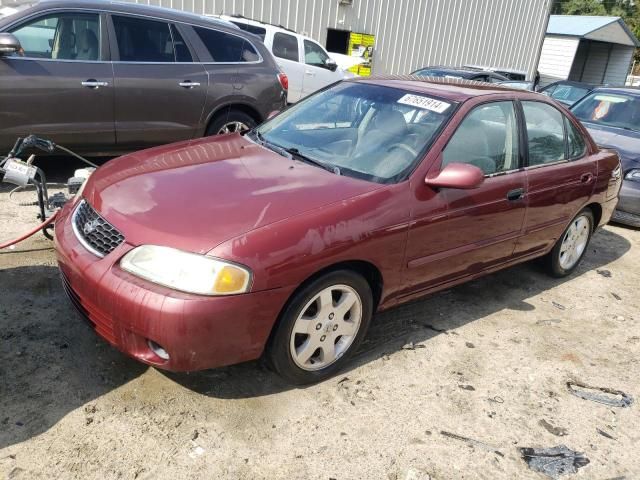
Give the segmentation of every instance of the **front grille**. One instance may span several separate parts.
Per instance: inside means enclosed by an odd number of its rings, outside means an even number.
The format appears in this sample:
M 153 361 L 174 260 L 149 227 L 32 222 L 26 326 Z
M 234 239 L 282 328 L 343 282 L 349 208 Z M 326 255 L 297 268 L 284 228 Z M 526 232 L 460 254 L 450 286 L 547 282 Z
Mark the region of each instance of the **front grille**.
M 86 248 L 97 256 L 104 257 L 116 248 L 124 241 L 124 237 L 121 233 L 98 214 L 85 200 L 81 200 L 74 212 L 72 222 L 74 231 L 78 239 Z
M 61 276 L 64 289 L 72 304 L 81 316 L 96 332 L 110 343 L 115 345 L 115 334 L 112 320 L 92 304 L 79 296 L 77 292 L 72 287 L 61 269 Z

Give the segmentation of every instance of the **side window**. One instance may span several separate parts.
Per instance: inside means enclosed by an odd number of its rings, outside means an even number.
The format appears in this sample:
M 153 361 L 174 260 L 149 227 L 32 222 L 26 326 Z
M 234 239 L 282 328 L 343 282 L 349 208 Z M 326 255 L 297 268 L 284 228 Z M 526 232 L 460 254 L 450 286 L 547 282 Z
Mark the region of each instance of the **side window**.
M 288 34 L 278 32 L 274 34 L 272 53 L 277 57 L 298 62 L 299 60 L 298 45 L 298 41 L 296 37 Z
M 564 119 L 565 123 L 565 127 L 567 132 L 568 146 L 568 159 L 577 159 L 583 156 L 586 152 L 586 145 L 582 134 L 573 124 L 569 119 L 565 117 Z
M 100 59 L 100 26 L 98 14 L 71 13 L 61 13 L 38 18 L 16 28 L 11 31 L 20 41 L 26 57 L 60 60 L 74 60 L 95 61 Z
M 114 15 L 112 18 L 115 30 L 120 60 L 134 62 L 165 62 L 169 63 L 175 61 L 173 46 L 169 24 L 164 22 Z
M 175 62 L 193 62 L 192 56 L 186 43 L 181 35 L 175 25 L 171 25 L 171 32 L 174 46 L 175 58 Z
M 565 150 L 563 116 L 558 110 L 547 104 L 540 102 L 522 101 L 528 138 L 529 165 L 532 166 L 555 162 L 565 159 Z
M 475 108 L 466 116 L 453 135 L 443 152 L 442 166 L 453 162 L 462 163 L 467 163 L 477 166 L 487 175 L 512 170 L 519 168 L 518 123 L 513 103 L 509 101 L 488 103 Z
M 197 27 L 193 27 L 212 57 L 214 62 L 219 63 L 227 63 L 254 62 L 259 60 L 259 56 L 257 52 L 250 42 L 239 36 L 212 29 Z
M 305 63 L 309 65 L 321 67 L 325 67 L 327 62 L 329 59 L 328 55 L 320 46 L 313 42 L 304 39 Z

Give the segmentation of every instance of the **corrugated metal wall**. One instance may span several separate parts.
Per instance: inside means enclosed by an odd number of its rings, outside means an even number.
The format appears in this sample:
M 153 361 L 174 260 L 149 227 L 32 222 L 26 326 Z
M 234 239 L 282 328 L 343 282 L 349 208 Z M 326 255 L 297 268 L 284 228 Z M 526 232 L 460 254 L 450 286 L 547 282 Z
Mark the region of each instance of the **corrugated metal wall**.
M 574 60 L 580 41 L 578 37 L 574 37 L 547 35 L 544 41 L 538 69 L 540 73 L 540 84 L 544 86 L 559 80 L 564 80 L 569 78 Z
M 180 9 L 202 14 L 241 14 L 247 17 L 284 26 L 305 34 L 325 44 L 327 28 L 332 28 L 376 35 L 374 58 L 374 74 L 405 74 L 425 65 L 477 65 L 498 67 L 527 72 L 528 79 L 534 76 L 549 14 L 551 0 L 353 0 L 352 5 L 340 5 L 339 0 L 137 0 L 138 2 Z

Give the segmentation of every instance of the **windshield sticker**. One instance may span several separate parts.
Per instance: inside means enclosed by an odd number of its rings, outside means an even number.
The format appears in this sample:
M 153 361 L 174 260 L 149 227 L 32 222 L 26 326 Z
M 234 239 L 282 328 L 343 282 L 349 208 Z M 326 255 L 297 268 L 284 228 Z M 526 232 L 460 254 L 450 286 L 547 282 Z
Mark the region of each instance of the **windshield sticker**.
M 451 104 L 438 100 L 429 97 L 411 94 L 406 94 L 398 100 L 398 104 L 399 103 L 432 111 L 439 113 L 443 113 L 449 108 Z

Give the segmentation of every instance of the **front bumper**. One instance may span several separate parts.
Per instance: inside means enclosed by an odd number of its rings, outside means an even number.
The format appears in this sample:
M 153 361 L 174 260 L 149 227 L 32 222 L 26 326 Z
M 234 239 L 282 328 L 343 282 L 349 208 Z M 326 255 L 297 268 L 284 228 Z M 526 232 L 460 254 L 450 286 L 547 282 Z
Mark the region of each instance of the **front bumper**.
M 613 216 L 614 221 L 625 224 L 635 226 L 640 226 L 640 182 L 624 180 L 619 194 L 619 201 L 615 212 Z
M 55 234 L 56 252 L 65 290 L 73 304 L 99 335 L 119 350 L 147 364 L 173 371 L 194 371 L 237 363 L 258 358 L 262 353 L 269 335 L 281 309 L 291 292 L 289 288 L 284 288 L 227 297 L 207 297 L 183 293 L 150 283 L 129 274 L 118 267 L 118 260 L 133 247 L 125 242 L 104 258 L 97 257 L 84 248 L 76 237 L 71 226 L 71 206 L 63 210 L 56 223 Z M 162 346 L 170 356 L 169 360 L 162 359 L 149 347 L 148 339 Z

